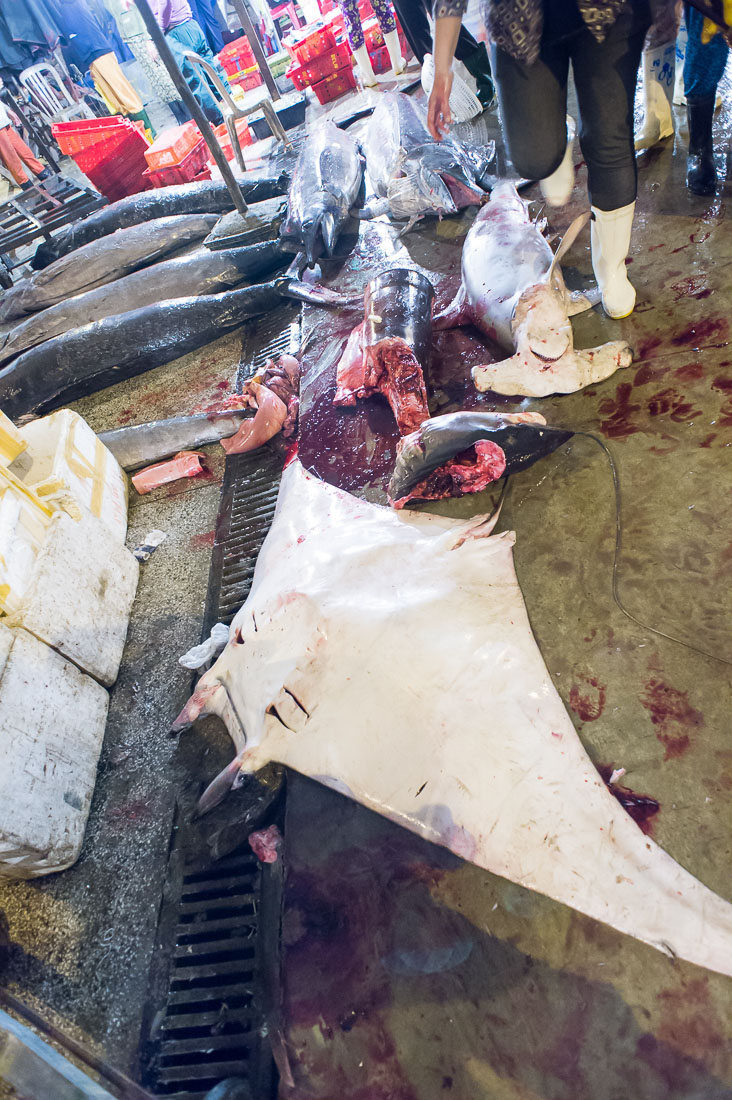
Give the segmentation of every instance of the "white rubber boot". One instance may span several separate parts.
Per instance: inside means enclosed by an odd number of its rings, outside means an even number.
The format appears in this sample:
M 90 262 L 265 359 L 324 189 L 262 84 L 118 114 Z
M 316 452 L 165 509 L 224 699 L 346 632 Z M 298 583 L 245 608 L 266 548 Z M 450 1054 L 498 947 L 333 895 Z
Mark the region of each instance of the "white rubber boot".
M 565 205 L 571 195 L 574 186 L 575 178 L 573 160 L 573 146 L 575 134 L 575 123 L 571 117 L 567 115 L 567 144 L 565 154 L 559 166 L 551 175 L 540 181 L 540 189 L 547 204 L 552 207 L 559 207 Z
M 674 123 L 671 107 L 674 88 L 676 57 L 676 42 L 670 41 L 652 50 L 644 51 L 642 55 L 644 114 L 642 126 L 635 139 L 635 147 L 637 151 L 648 149 L 674 133 Z
M 373 70 L 367 47 L 365 43 L 353 52 L 358 68 L 362 84 L 366 87 L 372 87 L 376 86 L 378 82 Z
M 593 270 L 602 295 L 602 304 L 607 315 L 614 319 L 621 319 L 631 314 L 635 306 L 636 292 L 628 278 L 625 260 L 629 250 L 635 206 L 634 202 L 626 206 L 612 211 L 602 211 L 592 206 L 591 237 L 591 250 Z
M 392 70 L 395 75 L 399 75 L 406 69 L 406 61 L 401 52 L 401 46 L 397 30 L 396 29 L 389 32 L 384 35 L 385 43 L 389 54 Z

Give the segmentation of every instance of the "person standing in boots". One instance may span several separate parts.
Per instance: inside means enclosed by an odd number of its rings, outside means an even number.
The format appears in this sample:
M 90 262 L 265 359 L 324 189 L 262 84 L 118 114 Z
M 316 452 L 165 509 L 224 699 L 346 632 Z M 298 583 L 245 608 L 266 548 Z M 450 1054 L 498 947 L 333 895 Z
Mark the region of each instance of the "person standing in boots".
M 40 180 L 44 180 L 50 177 L 51 173 L 35 156 L 32 151 L 15 129 L 8 109 L 0 99 L 0 158 L 5 166 L 10 172 L 17 185 L 24 191 L 34 185 L 25 170 L 24 165 Z M 0 79 L 0 92 L 4 84 Z
M 686 181 L 688 190 L 697 195 L 714 194 L 717 182 L 713 148 L 712 125 L 718 84 L 724 72 L 729 53 L 729 48 L 720 28 L 713 25 L 704 30 L 705 18 L 699 10 L 685 3 L 685 18 L 688 36 L 683 74 L 687 107 L 689 140 Z
M 652 20 L 649 0 L 608 0 L 600 5 L 592 0 L 487 0 L 486 21 L 492 45 L 491 61 L 508 152 L 518 175 L 542 181 L 542 191 L 556 206 L 568 201 L 575 180 L 567 129 L 567 85 L 571 63 L 580 111 L 579 140 L 588 171 L 588 186 L 592 209 L 591 236 L 592 263 L 606 314 L 618 320 L 634 311 L 636 292 L 628 278 L 626 264 L 634 216 L 637 181 L 633 126 L 635 90 L 642 47 Z M 435 80 L 429 102 L 428 125 L 433 136 L 440 141 L 450 127 L 451 64 L 467 0 L 435 0 Z

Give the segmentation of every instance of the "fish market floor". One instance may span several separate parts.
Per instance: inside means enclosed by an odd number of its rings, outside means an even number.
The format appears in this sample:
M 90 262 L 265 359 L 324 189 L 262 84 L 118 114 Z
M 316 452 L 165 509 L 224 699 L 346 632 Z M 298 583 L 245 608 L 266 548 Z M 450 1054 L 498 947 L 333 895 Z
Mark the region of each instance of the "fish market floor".
M 615 598 L 612 578 L 617 511 L 607 454 L 584 435 L 513 480 L 502 523 L 517 530 L 516 564 L 533 627 L 551 675 L 594 762 L 626 771 L 624 784 L 660 802 L 651 827 L 658 843 L 715 891 L 730 899 L 732 748 L 729 737 L 732 591 L 732 403 L 730 183 L 710 199 L 690 197 L 684 188 L 685 128 L 677 110 L 677 136 L 639 159 L 640 193 L 630 266 L 639 306 L 625 322 L 611 322 L 597 310 L 573 320 L 577 347 L 623 336 L 636 351 L 633 366 L 579 394 L 520 404 L 542 410 L 549 423 L 598 435 L 618 465 L 621 487 L 621 553 Z M 669 1100 L 732 1098 L 732 981 L 672 959 L 562 906 L 459 861 L 333 793 L 294 777 L 287 800 L 282 1026 L 294 1089 L 282 1095 L 351 1100 Z M 143 569 L 120 680 L 116 686 L 83 856 L 74 869 L 42 881 L 0 887 L 11 935 L 9 986 L 135 1074 L 140 1022 L 180 771 L 168 728 L 191 683 L 176 659 L 200 634 L 222 466 L 220 449 L 211 448 L 211 479 L 172 485 L 131 503 L 130 546 L 155 527 L 169 535 Z M 335 358 L 353 317 L 306 313 L 301 454 L 322 476 L 379 500 L 395 442 L 387 419 L 376 409 L 359 414 L 331 408 Z M 76 406 L 97 429 L 203 409 L 233 385 L 241 337 L 234 334 L 180 361 L 87 399 Z M 402 239 L 384 222 L 362 224 L 359 237 L 342 240 L 333 281 L 361 287 L 372 271 L 407 262 L 438 273 L 438 303 L 446 302 L 458 283 L 461 237 L 472 215 L 424 223 Z M 432 382 L 438 409 L 496 406 L 464 385 L 466 367 L 487 357 L 471 330 L 439 336 Z M 589 234 L 584 231 L 562 265 L 571 286 L 590 283 Z M 578 164 L 574 201 L 548 221 L 558 235 L 585 205 L 585 169 Z M 222 751 L 209 729 L 184 735 L 200 746 L 202 779 L 214 774 L 206 755 Z M 715 120 L 719 171 L 725 174 L 731 121 L 728 107 Z M 483 495 L 441 508 L 478 512 L 487 506 Z

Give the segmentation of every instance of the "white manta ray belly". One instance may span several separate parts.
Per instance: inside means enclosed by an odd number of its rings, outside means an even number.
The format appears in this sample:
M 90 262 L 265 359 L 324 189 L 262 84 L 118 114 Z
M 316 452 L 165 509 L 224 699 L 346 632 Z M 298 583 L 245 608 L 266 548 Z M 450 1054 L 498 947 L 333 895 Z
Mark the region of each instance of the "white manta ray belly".
M 583 748 L 535 643 L 512 561 L 513 533 L 493 534 L 486 518 L 465 523 L 423 514 L 407 514 L 363 502 L 314 478 L 295 460 L 284 472 L 275 520 L 258 559 L 251 594 L 232 624 L 230 642 L 175 723 L 181 729 L 203 712 L 222 716 L 238 749 L 241 770 L 254 771 L 273 759 L 327 784 L 489 871 L 546 895 L 653 946 L 719 972 L 732 975 L 732 906 L 707 888 L 646 836 L 607 790 Z

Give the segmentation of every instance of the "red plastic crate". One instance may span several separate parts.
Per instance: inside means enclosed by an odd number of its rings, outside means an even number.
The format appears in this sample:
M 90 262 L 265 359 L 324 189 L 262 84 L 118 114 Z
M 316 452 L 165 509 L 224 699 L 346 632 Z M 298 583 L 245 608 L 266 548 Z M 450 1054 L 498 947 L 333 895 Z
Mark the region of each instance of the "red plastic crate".
M 369 53 L 385 45 L 385 40 L 383 34 L 376 18 L 372 18 L 363 23 L 363 28 L 365 43 Z
M 180 164 L 198 144 L 202 139 L 200 132 L 195 122 L 191 121 L 178 126 L 167 128 L 157 137 L 155 141 L 144 153 L 148 167 L 154 171 L 158 171 L 166 167 Z
M 331 101 L 351 90 L 356 88 L 356 81 L 352 67 L 344 68 L 313 85 L 312 90 L 321 105 Z
M 155 170 L 148 168 L 142 175 L 156 188 L 174 184 L 191 182 L 205 168 L 208 157 L 208 149 L 203 138 L 200 139 L 196 146 L 176 165 L 165 166 Z
M 227 160 L 232 160 L 234 157 L 234 151 L 230 141 L 227 129 L 225 123 L 214 128 L 214 133 L 216 136 Z M 243 147 L 253 144 L 254 138 L 250 129 L 245 119 L 238 119 L 235 123 L 237 133 L 239 138 L 240 146 Z
M 258 68 L 256 66 L 253 70 L 251 69 L 230 78 L 230 81 L 240 86 L 244 91 L 248 91 L 263 84 L 263 79 Z
M 141 164 L 141 171 L 148 166 L 143 155 L 149 146 L 146 139 L 136 130 L 128 130 L 74 154 L 74 159 L 81 170 L 85 173 L 103 163 L 110 162 L 110 168 L 116 164 L 122 165 L 131 159 Z
M 298 90 L 316 83 L 322 80 L 336 72 L 353 64 L 352 55 L 348 43 L 344 42 L 338 45 L 332 50 L 306 65 L 300 66 L 293 66 L 288 70 L 286 75 L 292 80 Z
M 368 51 L 374 73 L 377 74 L 383 74 L 391 69 L 391 60 L 386 45 Z
M 115 116 L 110 118 L 96 119 L 82 119 L 53 124 L 52 132 L 63 154 L 71 155 L 109 138 L 119 131 L 123 131 L 131 125 L 130 121 L 121 116 Z
M 255 55 L 247 39 L 246 35 L 241 35 L 223 47 L 218 56 L 221 63 L 224 68 L 228 64 L 237 64 L 239 68 L 248 68 L 256 63 Z
M 335 48 L 336 44 L 335 38 L 331 27 L 319 22 L 303 29 L 309 33 L 296 37 L 288 37 L 283 43 L 297 65 L 304 65 Z

